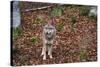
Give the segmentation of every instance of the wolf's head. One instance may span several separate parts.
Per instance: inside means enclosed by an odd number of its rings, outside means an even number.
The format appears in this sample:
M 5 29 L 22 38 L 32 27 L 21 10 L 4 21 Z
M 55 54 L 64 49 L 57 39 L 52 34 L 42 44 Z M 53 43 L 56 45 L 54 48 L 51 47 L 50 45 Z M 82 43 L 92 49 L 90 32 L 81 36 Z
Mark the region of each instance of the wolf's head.
M 45 25 L 43 31 L 43 33 L 46 39 L 53 39 L 55 35 L 55 27 L 49 23 Z

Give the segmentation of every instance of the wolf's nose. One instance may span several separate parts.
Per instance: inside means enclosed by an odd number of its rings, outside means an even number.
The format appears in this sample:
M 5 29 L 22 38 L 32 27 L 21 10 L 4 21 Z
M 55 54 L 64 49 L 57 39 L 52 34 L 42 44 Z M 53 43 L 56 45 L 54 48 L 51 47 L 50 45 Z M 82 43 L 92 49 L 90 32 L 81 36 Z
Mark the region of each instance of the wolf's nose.
M 50 32 L 47 32 L 47 34 L 50 34 Z

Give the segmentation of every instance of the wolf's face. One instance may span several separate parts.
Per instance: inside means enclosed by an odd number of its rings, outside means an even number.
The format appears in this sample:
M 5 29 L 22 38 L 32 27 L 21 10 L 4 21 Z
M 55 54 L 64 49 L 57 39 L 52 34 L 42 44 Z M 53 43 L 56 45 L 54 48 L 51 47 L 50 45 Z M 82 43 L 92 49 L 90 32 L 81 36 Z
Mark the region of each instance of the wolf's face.
M 44 26 L 43 32 L 46 39 L 53 39 L 53 38 L 55 34 L 55 27 L 50 24 L 48 24 Z

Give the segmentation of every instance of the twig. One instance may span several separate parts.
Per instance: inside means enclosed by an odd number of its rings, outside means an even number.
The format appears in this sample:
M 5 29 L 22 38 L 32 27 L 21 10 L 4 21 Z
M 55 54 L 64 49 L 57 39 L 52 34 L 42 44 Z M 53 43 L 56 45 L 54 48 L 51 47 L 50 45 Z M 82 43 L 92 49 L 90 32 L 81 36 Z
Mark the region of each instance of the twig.
M 27 9 L 22 11 L 23 12 L 33 11 L 38 10 L 49 8 L 53 6 L 54 5 L 49 5 L 51 6 L 47 6 L 38 8 Z

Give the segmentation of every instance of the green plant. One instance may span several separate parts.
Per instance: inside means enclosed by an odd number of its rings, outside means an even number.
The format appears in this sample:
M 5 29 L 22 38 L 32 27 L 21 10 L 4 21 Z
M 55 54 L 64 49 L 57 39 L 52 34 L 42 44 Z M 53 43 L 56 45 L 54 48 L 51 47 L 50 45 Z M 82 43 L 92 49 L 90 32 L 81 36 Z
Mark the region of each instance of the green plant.
M 89 12 L 90 12 L 90 8 L 87 6 L 81 6 L 80 9 L 80 15 L 87 16 L 88 16 Z
M 71 23 L 72 21 L 71 27 L 72 25 L 72 31 L 74 31 L 75 25 L 76 21 L 77 23 L 77 19 L 74 15 L 72 18 L 71 16 Z
M 41 16 L 38 16 L 35 20 L 35 24 L 40 24 L 45 22 Z
M 31 40 L 32 43 L 35 44 L 40 40 L 38 38 L 33 36 Z
M 22 29 L 19 25 L 17 28 L 13 28 L 13 39 L 15 39 L 21 34 L 22 30 Z
M 86 61 L 87 59 L 87 53 L 84 49 L 84 51 L 80 51 L 80 60 L 82 61 Z
M 51 15 L 54 16 L 61 16 L 63 12 L 63 9 L 65 9 L 61 6 L 58 6 L 54 7 L 51 11 Z
M 71 17 L 72 26 L 73 25 L 77 22 L 77 18 L 75 16 Z
M 59 31 L 61 31 L 64 26 L 64 23 L 60 22 L 56 24 L 56 29 Z

